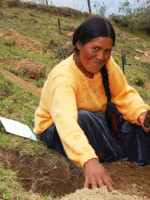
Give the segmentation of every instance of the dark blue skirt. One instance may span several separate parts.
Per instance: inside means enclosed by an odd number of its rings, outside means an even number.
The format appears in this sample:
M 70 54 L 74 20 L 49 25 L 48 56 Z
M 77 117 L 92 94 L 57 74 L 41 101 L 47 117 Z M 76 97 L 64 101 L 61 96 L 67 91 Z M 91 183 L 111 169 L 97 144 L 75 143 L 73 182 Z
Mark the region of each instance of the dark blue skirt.
M 105 113 L 101 114 L 89 112 L 84 110 L 78 110 L 78 122 L 81 128 L 84 132 L 89 142 L 95 151 L 98 157 L 100 162 L 111 162 L 121 160 L 127 160 L 132 162 L 136 162 L 139 165 L 145 165 L 150 164 L 150 134 L 146 133 L 142 127 L 124 120 L 123 116 L 120 114 L 121 129 L 119 135 L 116 136 L 111 133 L 107 126 L 105 117 Z M 54 123 L 52 126 L 39 135 L 39 138 L 45 142 L 48 148 L 59 150 L 58 151 L 63 154 L 66 155 L 59 136 Z

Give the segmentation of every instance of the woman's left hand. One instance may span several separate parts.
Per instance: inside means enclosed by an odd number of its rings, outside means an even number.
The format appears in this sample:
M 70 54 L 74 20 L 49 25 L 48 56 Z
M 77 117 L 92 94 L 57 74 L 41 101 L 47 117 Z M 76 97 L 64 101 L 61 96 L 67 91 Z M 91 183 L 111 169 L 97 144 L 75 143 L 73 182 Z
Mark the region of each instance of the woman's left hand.
M 147 112 L 148 111 L 141 113 L 138 118 L 138 119 L 141 124 L 141 125 L 147 134 L 148 133 L 150 132 L 150 127 L 148 128 L 145 127 L 144 124 L 145 119 Z

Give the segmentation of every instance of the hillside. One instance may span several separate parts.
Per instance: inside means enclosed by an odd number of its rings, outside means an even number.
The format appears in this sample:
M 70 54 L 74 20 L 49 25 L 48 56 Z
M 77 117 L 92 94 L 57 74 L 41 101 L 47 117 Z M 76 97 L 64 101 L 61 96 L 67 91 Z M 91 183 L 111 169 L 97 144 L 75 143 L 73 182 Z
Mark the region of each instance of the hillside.
M 42 86 L 52 68 L 59 62 L 66 57 L 72 48 L 72 35 L 77 26 L 90 15 L 71 9 L 65 8 L 65 9 L 29 3 L 22 3 L 17 0 L 12 1 L 0 0 L 0 15 L 0 98 L 1 102 L 0 111 L 0 116 L 16 120 L 26 124 L 33 130 L 35 106 L 38 106 Z M 0 144 L 0 199 L 34 200 L 59 199 L 61 195 L 68 194 L 83 187 L 84 180 L 83 171 L 74 165 L 65 157 L 53 150 L 49 150 L 41 141 L 35 142 L 12 135 L 6 134 L 1 125 L 0 133 L 1 137 Z M 143 35 L 141 36 L 132 34 L 126 30 L 121 29 L 112 22 L 115 28 L 117 35 L 116 45 L 112 53 L 115 60 L 122 69 L 121 53 L 125 53 L 126 57 L 125 74 L 130 84 L 136 88 L 145 101 L 150 105 L 150 37 Z M 150 166 L 140 167 L 133 163 L 124 162 L 103 163 L 115 183 L 115 189 L 119 192 L 131 196 L 136 195 L 144 200 L 144 196 L 150 199 Z M 61 29 L 61 35 L 58 23 L 58 18 L 60 19 Z

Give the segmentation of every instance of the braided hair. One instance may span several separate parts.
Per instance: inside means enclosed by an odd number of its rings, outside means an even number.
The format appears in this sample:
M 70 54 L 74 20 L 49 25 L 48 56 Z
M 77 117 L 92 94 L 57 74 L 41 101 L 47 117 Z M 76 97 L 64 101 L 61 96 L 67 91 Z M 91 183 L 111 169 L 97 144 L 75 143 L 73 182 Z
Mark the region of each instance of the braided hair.
M 109 84 L 109 79 L 108 72 L 105 64 L 101 69 L 100 72 L 101 70 L 103 84 L 105 91 L 105 92 L 107 99 L 107 105 L 105 113 L 107 124 L 109 129 L 113 134 L 115 136 L 119 136 L 120 128 L 121 126 L 119 118 L 117 109 L 115 105 L 111 102 L 111 94 Z
M 112 38 L 113 42 L 113 47 L 115 44 L 115 32 L 113 27 L 110 22 L 106 19 L 101 17 L 91 17 L 86 20 L 78 27 L 74 33 L 72 42 L 75 48 L 74 47 L 74 51 L 78 52 L 77 45 L 76 47 L 77 42 L 83 45 L 84 45 L 88 42 L 94 38 L 99 37 L 106 37 L 108 36 Z M 108 127 L 113 134 L 114 135 L 118 135 L 120 127 L 119 117 L 118 117 L 117 113 L 118 113 L 117 109 L 113 103 L 112 105 L 111 98 L 111 93 L 109 85 L 109 79 L 108 72 L 105 64 L 101 69 L 102 78 L 105 91 L 107 99 L 107 105 L 105 113 L 106 119 L 108 126 Z

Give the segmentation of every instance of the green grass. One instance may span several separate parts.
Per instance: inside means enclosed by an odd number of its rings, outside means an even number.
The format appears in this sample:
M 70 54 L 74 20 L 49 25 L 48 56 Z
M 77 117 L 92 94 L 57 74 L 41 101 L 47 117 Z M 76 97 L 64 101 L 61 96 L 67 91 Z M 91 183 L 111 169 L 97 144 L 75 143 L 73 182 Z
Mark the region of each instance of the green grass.
M 0 195 L 0 200 L 1 198 L 1 197 L 6 199 L 19 200 L 26 200 L 31 196 L 32 192 L 27 193 L 22 187 L 22 185 L 20 181 L 19 183 L 16 172 L 12 171 L 11 169 L 7 168 L 0 162 Z M 51 200 L 49 199 L 57 200 L 58 198 L 53 194 L 45 196 L 40 196 L 39 194 L 39 198 L 42 200 Z M 1 159 L 1 154 L 0 157 Z
M 18 121 L 27 125 L 33 130 L 34 124 L 34 114 L 35 110 L 31 107 L 38 105 L 39 101 L 31 92 L 27 92 L 23 90 L 5 78 L 0 74 L 0 92 L 1 94 L 0 99 L 1 103 L 0 116 Z M 7 135 L 3 129 L 2 128 L 1 135 L 0 146 L 9 149 L 17 149 L 17 145 L 19 148 L 21 143 L 24 147 L 23 150 L 29 153 L 33 154 L 32 149 L 37 153 L 41 153 L 40 145 L 33 141 L 28 140 L 12 135 Z M 34 150 L 34 146 L 38 145 L 38 149 L 37 146 Z M 29 147 L 33 146 L 33 148 Z
M 2 163 L 0 163 L 0 192 L 1 196 L 0 194 L 0 200 L 3 195 L 3 198 L 11 199 L 16 200 L 23 200 L 27 199 L 27 194 L 23 191 L 21 183 L 18 182 L 17 177 L 15 172 L 9 169 L 6 169 Z
M 30 9 L 12 8 L 10 13 L 10 10 L 6 10 L 6 12 L 1 11 L 3 14 L 1 19 L 0 20 L 1 24 L 0 26 L 1 30 L 14 29 L 18 31 L 20 33 L 28 37 L 33 38 L 37 40 L 46 45 L 49 39 L 52 38 L 57 42 L 61 42 L 62 40 L 66 40 L 67 42 L 67 37 L 63 34 L 60 37 L 58 23 L 58 17 L 60 18 L 62 33 L 63 33 L 64 27 L 67 25 L 69 25 L 75 28 L 84 20 L 84 18 L 74 19 L 75 18 L 65 17 L 61 17 L 49 14 L 50 13 L 45 12 L 44 15 L 42 12 L 35 10 Z
M 135 31 L 132 31 L 132 35 L 136 37 L 138 37 L 144 40 L 145 41 L 149 42 L 150 44 L 150 38 L 148 34 L 144 32 L 141 32 L 137 30 L 133 30 Z M 121 30 L 124 31 L 130 32 L 130 29 L 125 27 L 120 27 Z
M 146 44 L 146 53 L 150 48 L 150 43 L 147 41 L 150 41 L 150 37 L 146 36 L 146 40 L 143 40 L 144 37 L 142 37 L 138 38 L 138 42 L 134 39 L 135 37 L 135 35 L 134 35 L 129 32 L 128 33 L 126 28 L 125 33 L 122 28 L 121 30 L 117 27 L 115 27 L 117 35 L 116 42 L 116 44 L 113 50 L 116 52 L 114 53 L 112 52 L 113 55 L 115 60 L 119 65 L 122 69 L 122 63 L 121 54 L 124 53 L 125 53 L 126 59 L 126 64 L 124 70 L 125 68 L 125 74 L 127 78 L 129 84 L 137 90 L 144 100 L 145 102 L 149 104 L 150 102 L 150 90 L 145 87 L 144 84 L 145 80 L 150 79 L 150 65 L 149 63 L 134 59 L 136 55 L 138 57 L 136 50 L 137 49 L 144 51 L 143 43 L 145 42 Z M 143 36 L 145 35 L 144 33 Z
M 0 74 L 0 91 L 1 95 L 0 98 L 1 102 L 1 106 L 0 115 L 8 118 L 11 117 L 15 119 L 19 119 L 21 122 L 25 123 L 31 127 L 33 127 L 34 109 L 33 111 L 32 106 L 37 105 L 38 105 L 39 101 L 31 92 L 28 92 L 24 91 L 16 85 L 11 82 L 3 77 L 4 76 Z
M 53 59 L 52 55 L 48 54 L 49 53 L 32 52 L 31 52 L 24 50 L 21 49 L 16 47 L 13 43 L 12 40 L 8 40 L 3 38 L 4 37 L 0 37 L 0 56 L 7 58 L 16 60 L 21 59 L 29 58 L 33 58 L 37 61 L 42 62 L 49 67 L 51 66 L 50 61 L 52 57 Z
M 2 16 L 0 19 L 0 30 L 3 31 L 10 29 L 13 29 L 25 36 L 36 40 L 40 42 L 41 42 L 43 51 L 43 53 L 36 52 L 32 52 L 32 53 L 18 48 L 14 45 L 13 41 L 5 39 L 1 37 L 0 38 L 0 56 L 6 57 L 7 58 L 14 59 L 35 58 L 37 61 L 42 62 L 47 66 L 48 70 L 48 71 L 62 59 L 56 54 L 60 50 L 57 47 L 53 48 L 51 53 L 44 52 L 46 47 L 48 44 L 50 39 L 54 39 L 55 43 L 59 45 L 65 44 L 68 40 L 68 36 L 66 35 L 65 34 L 65 29 L 66 25 L 69 26 L 74 27 L 74 30 L 80 23 L 80 22 L 84 20 L 82 17 L 79 19 L 75 19 L 68 17 L 61 17 L 53 15 L 50 14 L 45 12 L 44 15 L 42 12 L 35 10 L 30 9 L 12 8 L 13 9 L 3 11 L 0 10 L 1 14 L 2 12 Z M 62 33 L 61 37 L 59 33 L 58 23 L 58 17 L 60 18 Z

